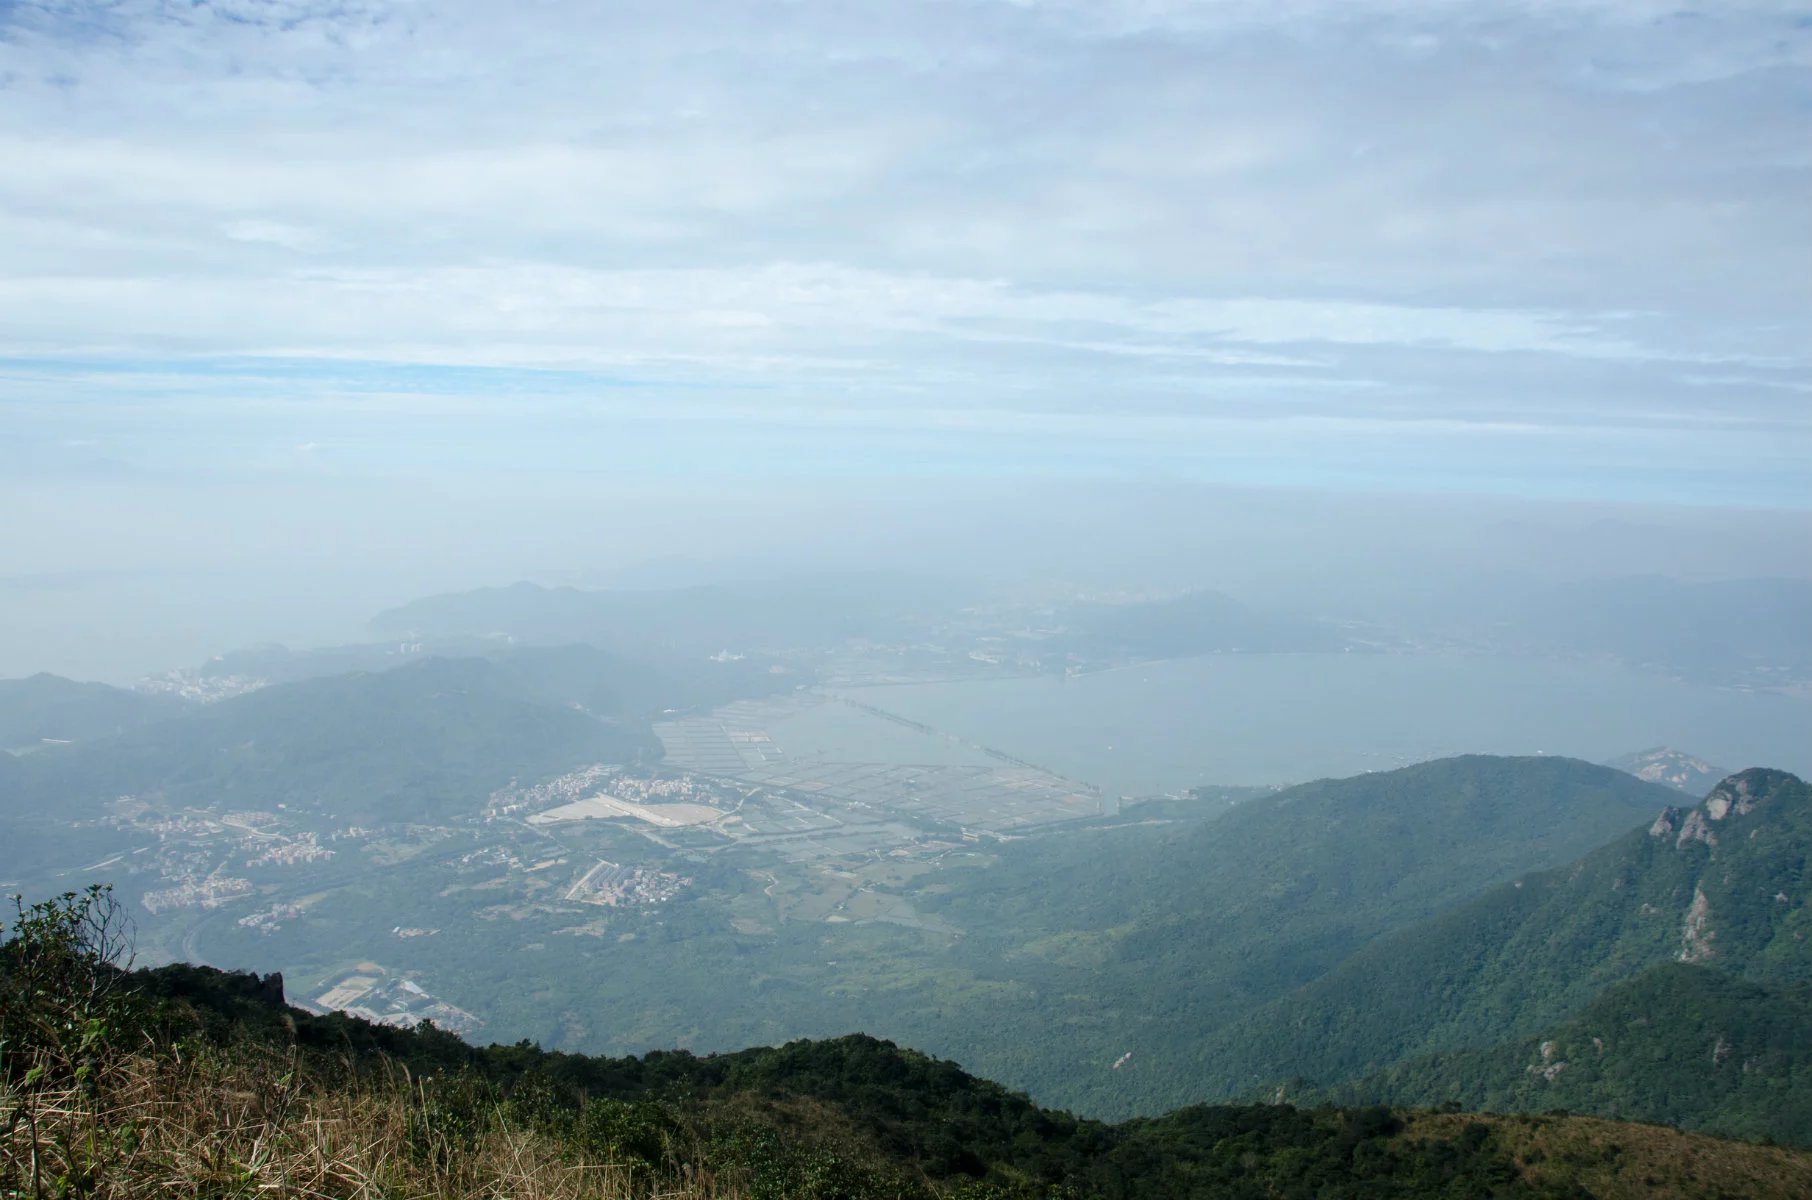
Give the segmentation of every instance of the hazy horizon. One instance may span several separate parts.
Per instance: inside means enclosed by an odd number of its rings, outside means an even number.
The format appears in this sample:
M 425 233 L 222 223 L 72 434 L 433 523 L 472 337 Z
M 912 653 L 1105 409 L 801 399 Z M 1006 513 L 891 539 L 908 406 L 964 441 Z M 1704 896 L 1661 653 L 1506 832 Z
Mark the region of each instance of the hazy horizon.
M 1544 569 L 1536 538 L 1497 523 L 1534 521 L 1567 564 L 1699 576 L 1807 574 L 1812 525 L 1808 100 L 1812 34 L 1795 5 L 1769 0 L 1694 6 L 1621 0 L 1545 3 L 965 0 L 864 10 L 746 0 L 599 6 L 277 0 L 270 3 L 0 5 L 0 318 L 0 674 L 43 668 L 117 676 L 243 639 L 339 639 L 372 608 L 423 592 L 692 556 L 734 572 L 849 564 L 1265 591 L 1264 574 L 1325 569 L 1336 587 L 1361 586 L 1370 558 L 1419 563 L 1502 544 L 1508 570 Z M 1678 530 L 1624 555 L 1605 520 Z M 112 573 L 142 583 L 59 593 L 47 580 Z
M 1812 576 L 1812 514 L 1371 494 L 1170 484 L 1050 483 L 1007 491 L 974 484 L 916 488 L 901 480 L 891 489 L 869 483 L 822 510 L 785 492 L 716 508 L 676 494 L 626 516 L 621 501 L 560 497 L 423 497 L 411 509 L 364 503 L 356 492 L 336 511 L 324 506 L 216 509 L 191 496 L 133 527 L 106 531 L 101 519 L 116 503 L 92 494 L 68 497 L 93 509 L 55 514 L 112 540 L 102 570 L 42 539 L 51 570 L 0 573 L 0 678 L 42 671 L 120 683 L 254 644 L 278 642 L 297 648 L 372 640 L 367 623 L 377 612 L 430 594 L 527 581 L 587 587 L 653 588 L 836 571 L 898 571 L 1058 594 L 1216 590 L 1284 611 L 1348 618 L 1437 609 L 1468 589 L 1511 580 L 1534 584 L 1654 574 L 1688 580 Z M 613 537 L 592 532 L 598 511 L 615 514 Z M 340 530 L 357 527 L 366 544 L 357 550 L 339 544 Z

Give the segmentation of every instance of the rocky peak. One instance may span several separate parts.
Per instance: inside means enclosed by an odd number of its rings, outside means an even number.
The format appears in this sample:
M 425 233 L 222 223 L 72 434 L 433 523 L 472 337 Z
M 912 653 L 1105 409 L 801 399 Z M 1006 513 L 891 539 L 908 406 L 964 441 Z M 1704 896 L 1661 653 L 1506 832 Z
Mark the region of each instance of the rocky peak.
M 1676 848 L 1683 848 L 1695 841 L 1711 846 L 1717 846 L 1718 836 L 1714 826 L 1735 817 L 1745 817 L 1786 789 L 1804 790 L 1804 785 L 1794 776 L 1785 772 L 1758 768 L 1753 768 L 1727 777 L 1715 786 L 1700 804 L 1690 809 L 1669 806 L 1661 812 L 1649 828 L 1649 836 L 1656 838 L 1674 836 Z
M 1752 785 L 1752 776 L 1761 772 L 1747 772 L 1726 778 L 1708 795 L 1703 805 L 1703 810 L 1712 821 L 1722 821 L 1734 811 L 1739 816 L 1749 814 L 1755 808 L 1757 797 Z

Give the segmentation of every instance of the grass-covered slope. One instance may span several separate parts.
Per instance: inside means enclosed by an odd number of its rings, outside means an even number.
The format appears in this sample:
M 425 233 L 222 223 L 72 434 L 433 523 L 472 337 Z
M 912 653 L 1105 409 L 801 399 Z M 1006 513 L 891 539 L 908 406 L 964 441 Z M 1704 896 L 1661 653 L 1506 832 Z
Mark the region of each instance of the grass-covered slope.
M 1180 1071 L 1216 1092 L 1241 1092 L 1294 1076 L 1324 1085 L 1357 1078 L 1422 1054 L 1495 1045 L 1507 1038 L 1533 1036 L 1583 1010 L 1607 988 L 1671 961 L 1698 963 L 1760 985 L 1790 985 L 1812 979 L 1812 912 L 1808 912 L 1808 853 L 1812 848 L 1812 789 L 1792 775 L 1758 768 L 1725 779 L 1699 806 L 1667 809 L 1656 820 L 1565 867 L 1520 878 L 1430 921 L 1380 939 L 1325 976 L 1216 1033 Z
M 284 1008 L 280 980 L 183 967 L 130 975 L 104 964 L 118 930 L 99 891 L 29 909 L 0 950 L 0 1194 L 41 1196 L 306 1197 L 730 1198 L 1135 1197 L 1454 1197 L 1796 1197 L 1812 1189 L 1812 1155 L 1583 1118 L 1501 1118 L 1369 1108 L 1308 1110 L 1279 1105 L 1197 1107 L 1118 1125 L 1075 1119 L 908 1049 L 858 1036 L 701 1058 L 678 1052 L 608 1060 L 545 1053 L 528 1044 L 477 1049 L 431 1029 L 399 1030 Z

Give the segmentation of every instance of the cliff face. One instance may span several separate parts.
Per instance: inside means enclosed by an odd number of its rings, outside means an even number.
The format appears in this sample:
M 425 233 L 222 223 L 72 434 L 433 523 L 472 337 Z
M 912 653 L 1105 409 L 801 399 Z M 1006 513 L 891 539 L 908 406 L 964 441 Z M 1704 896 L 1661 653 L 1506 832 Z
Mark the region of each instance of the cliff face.
M 1716 824 L 1734 816 L 1749 816 L 1765 799 L 1782 798 L 1791 804 L 1795 785 L 1804 786 L 1797 778 L 1787 773 L 1760 769 L 1753 769 L 1729 777 L 1720 782 L 1699 805 L 1688 808 L 1672 807 L 1664 809 L 1650 828 L 1650 836 L 1660 838 L 1677 833 L 1676 848 L 1682 848 L 1690 841 L 1699 841 L 1709 845 L 1717 844 Z
M 1684 813 L 1670 842 L 1675 853 L 1687 855 L 1693 886 L 1681 923 L 1680 962 L 1714 962 L 1734 974 L 1763 982 L 1789 983 L 1812 978 L 1812 913 L 1806 864 L 1812 849 L 1812 788 L 1786 772 L 1754 769 L 1730 776 L 1712 789 L 1703 802 Z
M 1795 828 L 1805 817 L 1806 785 L 1787 773 L 1756 769 L 1733 775 L 1718 784 L 1702 803 L 1690 809 L 1668 808 L 1649 829 L 1651 838 L 1672 839 L 1674 850 L 1683 851 L 1696 842 L 1710 851 L 1682 920 L 1679 961 L 1698 964 L 1717 958 L 1719 913 L 1715 913 L 1707 885 L 1721 892 L 1737 923 L 1752 932 L 1761 927 L 1803 943 L 1803 930 L 1773 930 L 1806 906 L 1807 896 L 1793 894 L 1783 888 L 1757 887 L 1758 880 L 1793 883 L 1791 857 L 1767 855 L 1762 833 L 1785 834 L 1787 847 L 1804 845 Z M 1719 853 L 1720 834 L 1742 838 L 1730 851 Z M 1768 844 L 1782 840 L 1770 835 Z

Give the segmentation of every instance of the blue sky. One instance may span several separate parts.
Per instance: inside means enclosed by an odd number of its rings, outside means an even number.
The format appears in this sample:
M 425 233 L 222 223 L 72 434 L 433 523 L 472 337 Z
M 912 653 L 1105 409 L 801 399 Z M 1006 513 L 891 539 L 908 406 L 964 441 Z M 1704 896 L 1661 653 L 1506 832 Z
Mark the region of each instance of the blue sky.
M 1801 5 L 1758 0 L 1658 4 L 1643 0 L 1017 0 L 932 0 L 901 4 L 296 2 L 0 3 L 0 466 L 13 472 L 284 473 L 570 469 L 588 444 L 621 447 L 643 473 L 1164 473 L 1215 480 L 1812 507 L 1808 294 L 1812 246 L 1812 27 Z

